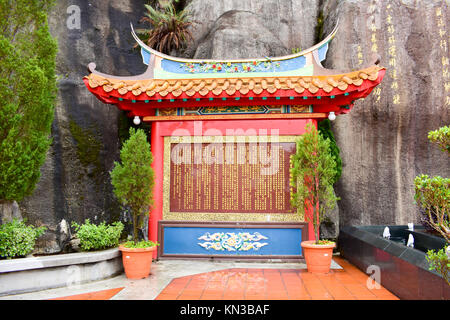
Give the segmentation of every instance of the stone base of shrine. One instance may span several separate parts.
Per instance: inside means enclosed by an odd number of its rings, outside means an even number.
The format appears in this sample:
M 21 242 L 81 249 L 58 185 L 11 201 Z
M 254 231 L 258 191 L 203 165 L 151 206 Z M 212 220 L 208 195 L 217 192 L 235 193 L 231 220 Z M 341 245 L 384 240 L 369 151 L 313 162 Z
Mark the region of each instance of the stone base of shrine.
M 158 222 L 159 236 L 158 258 L 206 259 L 261 260 L 286 262 L 291 261 L 297 261 L 304 258 L 300 242 L 308 239 L 308 223 L 304 222 L 208 222 L 182 221 L 163 221 Z

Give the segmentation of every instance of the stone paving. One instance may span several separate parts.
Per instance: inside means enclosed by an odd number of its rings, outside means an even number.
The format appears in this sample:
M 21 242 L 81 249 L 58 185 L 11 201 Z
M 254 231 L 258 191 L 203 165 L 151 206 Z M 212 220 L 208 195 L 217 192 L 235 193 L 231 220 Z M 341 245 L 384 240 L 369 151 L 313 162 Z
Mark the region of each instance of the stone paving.
M 340 300 L 398 300 L 398 298 L 381 286 L 370 289 L 367 285 L 368 276 L 342 258 L 335 256 L 332 263 L 332 268 L 329 274 L 319 275 L 308 273 L 304 263 L 265 263 L 247 262 L 168 260 L 161 260 L 153 263 L 151 275 L 147 279 L 135 280 L 128 280 L 124 274 L 111 279 L 80 285 L 25 294 L 0 297 L 0 300 L 46 300 L 50 299 L 65 300 L 237 300 L 327 300 L 331 299 Z

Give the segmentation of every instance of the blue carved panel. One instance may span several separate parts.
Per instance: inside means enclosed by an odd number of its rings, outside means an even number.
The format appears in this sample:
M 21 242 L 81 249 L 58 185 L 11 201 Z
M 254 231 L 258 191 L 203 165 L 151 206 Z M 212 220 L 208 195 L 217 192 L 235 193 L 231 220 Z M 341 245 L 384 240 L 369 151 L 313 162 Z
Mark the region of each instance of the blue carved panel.
M 285 228 L 249 228 L 219 227 L 209 226 L 185 226 L 181 227 L 177 226 L 164 226 L 162 243 L 163 242 L 162 255 L 203 255 L 208 256 L 221 255 L 250 256 L 285 256 L 300 257 L 302 253 L 300 244 L 302 240 L 302 233 L 303 229 L 299 227 Z

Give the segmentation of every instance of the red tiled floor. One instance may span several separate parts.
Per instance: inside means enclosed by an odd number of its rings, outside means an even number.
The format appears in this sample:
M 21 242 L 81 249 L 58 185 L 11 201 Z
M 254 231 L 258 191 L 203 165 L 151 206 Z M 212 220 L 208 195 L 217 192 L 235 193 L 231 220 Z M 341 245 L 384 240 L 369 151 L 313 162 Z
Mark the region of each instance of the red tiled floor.
M 122 288 L 118 288 L 99 291 L 76 295 L 68 296 L 59 298 L 51 299 L 48 300 L 109 300 L 123 289 L 123 286 Z
M 156 299 L 161 300 L 182 300 L 186 299 L 217 300 L 232 300 L 236 299 L 243 300 L 323 300 L 329 299 L 340 300 L 398 300 L 398 298 L 383 287 L 369 289 L 367 285 L 368 276 L 342 258 L 334 257 L 335 261 L 342 266 L 344 270 L 332 270 L 327 274 L 312 274 L 303 269 L 251 269 L 235 268 L 183 277 L 172 280 Z

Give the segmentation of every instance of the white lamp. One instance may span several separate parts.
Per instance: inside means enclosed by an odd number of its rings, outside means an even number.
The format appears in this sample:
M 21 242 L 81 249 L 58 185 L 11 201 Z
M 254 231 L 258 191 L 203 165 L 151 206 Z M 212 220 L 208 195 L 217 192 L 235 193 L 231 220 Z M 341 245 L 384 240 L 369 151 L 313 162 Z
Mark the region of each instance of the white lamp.
M 141 120 L 139 116 L 135 116 L 133 120 L 133 122 L 135 125 L 139 125 L 141 122 Z
M 328 116 L 328 118 L 330 121 L 334 121 L 336 118 L 336 116 L 334 112 L 330 112 Z

